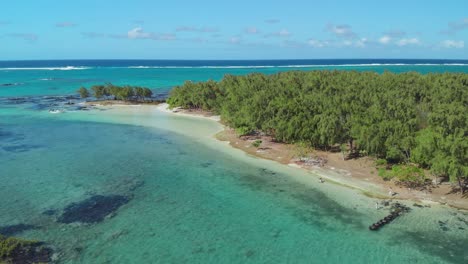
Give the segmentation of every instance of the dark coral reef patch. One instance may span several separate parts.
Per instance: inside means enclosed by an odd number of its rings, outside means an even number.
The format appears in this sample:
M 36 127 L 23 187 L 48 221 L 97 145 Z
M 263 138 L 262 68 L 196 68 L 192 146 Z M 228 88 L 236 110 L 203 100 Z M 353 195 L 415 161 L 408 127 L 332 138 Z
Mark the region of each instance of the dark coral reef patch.
M 109 215 L 110 215 L 119 209 L 123 205 L 129 202 L 130 198 L 126 196 L 116 195 L 102 196 L 104 195 L 96 195 L 77 203 L 73 203 L 66 207 L 62 215 L 58 218 L 58 222 L 68 224 L 77 222 L 80 223 L 97 223 L 102 221 Z

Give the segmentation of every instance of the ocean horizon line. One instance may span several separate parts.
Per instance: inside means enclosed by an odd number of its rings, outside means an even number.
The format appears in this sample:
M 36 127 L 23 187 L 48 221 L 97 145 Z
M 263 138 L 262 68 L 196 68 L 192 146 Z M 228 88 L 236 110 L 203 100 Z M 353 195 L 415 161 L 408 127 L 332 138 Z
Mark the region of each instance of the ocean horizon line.
M 350 63 L 346 64 L 305 64 L 283 65 L 220 65 L 216 66 L 206 65 L 188 66 L 184 65 L 176 66 L 155 66 L 147 65 L 125 66 L 110 66 L 100 65 L 92 66 L 78 65 L 74 66 L 70 65 L 65 66 L 45 67 L 47 66 L 41 67 L 0 67 L 0 70 L 4 71 L 27 70 L 50 70 L 48 71 L 60 70 L 64 71 L 71 70 L 86 70 L 103 68 L 124 69 L 251 69 L 274 68 L 314 68 L 337 67 L 371 67 L 394 66 L 468 66 L 468 60 L 467 63 L 368 63 L 354 64 Z
M 226 61 L 320 61 L 345 60 L 349 61 L 356 60 L 371 61 L 375 60 L 398 61 L 410 60 L 415 61 L 468 61 L 468 59 L 435 58 L 319 58 L 297 59 L 292 58 L 290 59 L 165 59 L 149 59 L 127 58 L 114 58 L 110 59 L 92 58 L 71 58 L 67 59 L 0 59 L 0 62 L 21 62 L 54 61 L 211 61 L 215 62 Z

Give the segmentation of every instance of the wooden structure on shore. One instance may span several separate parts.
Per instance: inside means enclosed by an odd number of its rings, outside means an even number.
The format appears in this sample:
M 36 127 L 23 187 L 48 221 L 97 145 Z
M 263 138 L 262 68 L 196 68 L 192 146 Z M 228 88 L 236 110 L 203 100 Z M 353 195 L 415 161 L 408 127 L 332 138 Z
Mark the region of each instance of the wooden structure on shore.
M 406 206 L 399 203 L 396 203 L 392 205 L 392 206 L 390 214 L 385 217 L 377 222 L 369 226 L 370 231 L 377 231 L 384 226 L 390 223 L 398 217 L 410 211 L 410 208 Z

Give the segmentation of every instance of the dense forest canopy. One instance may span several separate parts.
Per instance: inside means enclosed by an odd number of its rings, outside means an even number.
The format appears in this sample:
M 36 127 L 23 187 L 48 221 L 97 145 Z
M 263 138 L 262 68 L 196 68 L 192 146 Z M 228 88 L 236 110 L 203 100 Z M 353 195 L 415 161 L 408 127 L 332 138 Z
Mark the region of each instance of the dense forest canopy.
M 345 144 L 351 152 L 360 153 L 385 159 L 391 163 L 414 163 L 423 168 L 431 169 L 434 174 L 448 177 L 453 181 L 458 181 L 462 190 L 468 173 L 468 74 L 459 73 L 430 74 L 424 75 L 413 72 L 398 74 L 387 72 L 380 74 L 372 72 L 340 71 L 292 71 L 269 75 L 255 73 L 244 76 L 227 75 L 220 82 L 210 81 L 197 83 L 189 82 L 172 90 L 168 101 L 171 107 L 198 108 L 219 113 L 224 121 L 242 134 L 254 131 L 262 131 L 272 136 L 279 141 L 289 143 L 306 143 L 316 148 L 325 149 Z

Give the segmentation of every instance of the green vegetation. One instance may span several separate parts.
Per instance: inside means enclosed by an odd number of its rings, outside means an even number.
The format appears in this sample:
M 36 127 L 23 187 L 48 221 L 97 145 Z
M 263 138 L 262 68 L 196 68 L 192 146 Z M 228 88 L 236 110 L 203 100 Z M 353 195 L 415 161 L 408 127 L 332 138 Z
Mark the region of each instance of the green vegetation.
M 252 146 L 256 148 L 260 147 L 261 143 L 262 145 L 262 140 L 255 140 L 252 144 Z
M 221 114 L 222 120 L 242 134 L 246 134 L 253 131 L 261 131 L 280 142 L 293 143 L 301 142 L 315 148 L 327 150 L 338 148 L 352 156 L 361 155 L 370 155 L 384 160 L 390 164 L 407 164 L 413 161 L 419 168 L 430 169 L 433 174 L 446 177 L 457 183 L 463 193 L 468 176 L 468 74 L 456 73 L 432 74 L 423 75 L 412 72 L 403 74 L 345 71 L 292 71 L 272 75 L 252 74 L 245 76 L 226 75 L 220 82 L 211 81 L 199 83 L 188 82 L 173 89 L 168 100 L 170 107 L 199 108 Z M 399 179 L 422 182 L 416 172 L 408 172 L 405 166 Z
M 393 165 L 391 170 L 387 170 L 383 168 L 379 168 L 379 175 L 385 180 L 390 180 L 395 178 L 397 181 L 409 187 L 413 187 L 420 186 L 424 185 L 429 179 L 425 175 L 422 169 L 415 166 L 409 165 Z
M 300 159 L 307 157 L 313 150 L 313 148 L 309 145 L 303 142 L 299 142 L 294 145 L 294 156 Z
M 88 90 L 84 87 L 80 87 L 77 91 L 79 94 L 81 98 L 86 98 L 90 96 L 90 94 Z
M 375 165 L 378 166 L 387 166 L 388 163 L 386 159 L 378 159 L 375 161 Z
M 104 85 L 96 85 L 92 86 L 90 90 L 92 91 L 93 96 L 99 99 L 106 97 L 112 97 L 112 99 L 130 101 L 128 100 L 144 101 L 146 98 L 150 98 L 153 94 L 149 88 L 136 86 L 117 86 L 109 83 Z M 82 98 L 89 97 L 89 92 L 85 87 L 81 87 L 78 92 Z
M 7 237 L 0 235 L 0 263 L 30 263 L 49 262 L 52 251 L 48 248 L 43 246 L 41 242 L 35 241 L 26 240 L 17 238 Z
M 4 237 L 0 234 L 0 260 L 6 260 L 10 258 L 21 248 L 22 248 L 38 243 L 35 241 L 30 241 L 14 238 L 8 237 Z

